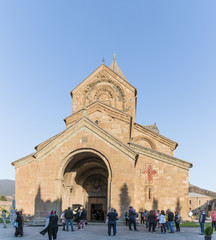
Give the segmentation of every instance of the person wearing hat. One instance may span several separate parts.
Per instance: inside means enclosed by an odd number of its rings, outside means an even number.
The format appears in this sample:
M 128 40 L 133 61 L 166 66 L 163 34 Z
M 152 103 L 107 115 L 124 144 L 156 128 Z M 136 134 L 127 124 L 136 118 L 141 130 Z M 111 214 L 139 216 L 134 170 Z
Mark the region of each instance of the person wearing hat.
M 109 213 L 107 214 L 108 224 L 108 234 L 110 237 L 111 233 L 111 228 L 113 228 L 113 234 L 115 237 L 116 233 L 116 221 L 118 217 L 118 213 L 114 211 L 114 208 L 111 208 Z
M 56 211 L 54 210 L 52 210 L 50 214 L 49 221 L 48 230 L 48 234 L 49 240 L 55 239 L 53 240 L 57 239 L 58 225 L 58 216 L 56 215 Z

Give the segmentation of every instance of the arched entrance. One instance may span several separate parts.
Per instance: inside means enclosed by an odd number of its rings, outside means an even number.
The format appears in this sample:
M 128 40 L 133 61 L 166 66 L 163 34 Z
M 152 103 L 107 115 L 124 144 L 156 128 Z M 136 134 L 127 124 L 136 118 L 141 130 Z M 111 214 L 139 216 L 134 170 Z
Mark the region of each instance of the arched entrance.
M 68 159 L 65 165 L 63 172 L 62 204 L 63 210 L 70 206 L 75 207 L 81 205 L 86 208 L 87 212 L 87 217 L 89 221 L 104 221 L 109 203 L 110 194 L 109 196 L 110 183 L 109 185 L 108 182 L 110 172 L 105 161 L 103 156 L 96 152 L 91 150 L 83 150 L 78 152 L 71 155 Z

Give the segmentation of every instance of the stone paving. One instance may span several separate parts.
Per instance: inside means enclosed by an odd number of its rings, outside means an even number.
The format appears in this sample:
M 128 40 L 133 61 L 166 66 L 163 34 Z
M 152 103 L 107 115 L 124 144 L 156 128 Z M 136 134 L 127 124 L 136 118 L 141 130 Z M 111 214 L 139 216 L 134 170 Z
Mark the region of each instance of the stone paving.
M 204 236 L 199 235 L 200 228 L 191 228 L 187 227 L 181 228 L 181 232 L 177 232 L 173 234 L 168 233 L 165 235 L 160 234 L 159 228 L 155 233 L 149 232 L 143 226 L 139 226 L 139 232 L 129 231 L 126 226 L 118 226 L 118 235 L 114 237 L 113 236 L 109 237 L 107 234 L 107 225 L 87 225 L 83 231 L 78 231 L 75 225 L 75 232 L 68 232 L 62 231 L 60 226 L 59 229 L 57 239 L 60 240 L 70 240 L 74 239 L 79 240 L 104 240 L 108 239 L 133 240 L 149 239 L 150 240 L 158 239 L 171 240 L 171 239 L 176 240 L 182 240 L 186 239 L 193 240 L 204 240 Z M 48 239 L 48 235 L 43 236 L 38 233 L 44 228 L 42 227 L 30 227 L 26 226 L 28 227 L 24 227 L 24 235 L 23 239 L 37 240 L 41 240 Z M 0 224 L 0 240 L 10 240 L 14 239 L 14 228 L 10 225 L 4 229 L 2 224 Z M 215 232 L 211 240 L 216 240 L 216 234 Z

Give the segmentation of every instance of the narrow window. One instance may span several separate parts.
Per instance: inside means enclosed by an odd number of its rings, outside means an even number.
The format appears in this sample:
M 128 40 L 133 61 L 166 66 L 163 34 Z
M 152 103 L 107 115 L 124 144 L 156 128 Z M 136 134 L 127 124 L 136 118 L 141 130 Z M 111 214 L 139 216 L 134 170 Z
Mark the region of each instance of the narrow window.
M 189 200 L 189 204 L 191 205 L 191 200 Z
M 149 188 L 149 201 L 151 198 L 151 188 Z

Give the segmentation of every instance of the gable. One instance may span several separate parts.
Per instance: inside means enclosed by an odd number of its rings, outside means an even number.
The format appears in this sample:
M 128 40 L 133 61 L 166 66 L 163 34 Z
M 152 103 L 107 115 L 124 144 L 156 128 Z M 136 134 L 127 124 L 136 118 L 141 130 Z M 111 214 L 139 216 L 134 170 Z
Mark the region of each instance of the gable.
M 96 101 L 99 101 L 110 106 L 126 113 L 134 117 L 135 117 L 136 100 L 135 95 L 136 97 L 136 89 L 131 85 L 106 66 L 103 63 L 100 67 L 87 78 L 71 92 L 73 100 L 73 113 L 74 113 Z
M 94 123 L 89 119 L 85 117 L 83 117 L 75 123 L 69 127 L 60 134 L 55 137 L 57 138 L 54 139 L 41 149 L 33 155 L 37 159 L 42 158 L 48 154 L 53 151 L 71 138 L 73 138 L 78 134 L 84 130 L 92 134 L 97 138 L 103 141 L 110 146 L 116 150 L 120 152 L 126 157 L 135 162 L 138 156 L 136 152 L 134 151 L 129 147 L 114 137 Z M 98 146 L 94 145 L 97 150 Z
M 133 129 L 133 139 L 134 140 L 130 141 L 136 143 L 136 139 L 146 138 L 150 140 L 152 143 L 152 147 L 153 145 L 155 146 L 150 148 L 154 149 L 157 150 L 157 151 L 165 153 L 169 155 L 173 155 L 175 150 L 179 144 L 174 141 L 166 137 L 147 128 L 139 124 L 135 123 L 134 122 Z M 137 143 L 139 144 L 138 141 Z
M 139 154 L 142 155 L 152 158 L 155 160 L 161 161 L 171 165 L 173 165 L 186 170 L 189 170 L 189 168 L 192 168 L 193 164 L 189 162 L 185 161 L 182 160 L 166 154 L 156 151 L 152 149 L 147 148 L 143 146 L 138 145 L 130 142 L 129 144 L 131 148 Z

